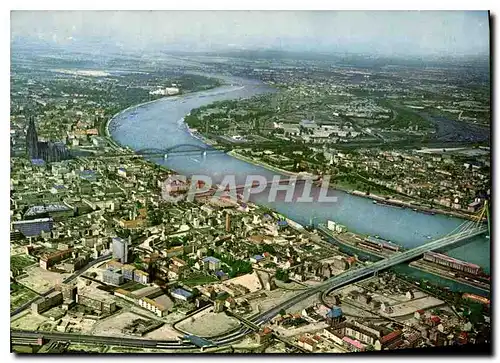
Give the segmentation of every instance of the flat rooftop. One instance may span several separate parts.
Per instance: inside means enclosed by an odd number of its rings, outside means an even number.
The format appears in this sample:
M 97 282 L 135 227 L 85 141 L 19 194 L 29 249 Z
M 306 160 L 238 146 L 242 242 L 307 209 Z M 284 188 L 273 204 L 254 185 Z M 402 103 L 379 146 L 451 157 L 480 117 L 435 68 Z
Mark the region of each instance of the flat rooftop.
M 44 205 L 38 205 L 30 207 L 26 213 L 25 212 L 25 216 L 32 216 L 45 213 L 54 212 L 64 211 L 68 211 L 72 210 L 70 207 L 64 204 L 48 204 Z

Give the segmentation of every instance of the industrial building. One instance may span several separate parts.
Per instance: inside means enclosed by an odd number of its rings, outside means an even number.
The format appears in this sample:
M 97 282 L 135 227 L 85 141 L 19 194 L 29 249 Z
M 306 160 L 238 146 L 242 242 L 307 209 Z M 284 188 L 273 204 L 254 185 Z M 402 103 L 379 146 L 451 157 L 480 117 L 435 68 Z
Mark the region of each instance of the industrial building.
M 424 254 L 424 260 L 454 269 L 460 271 L 468 273 L 475 275 L 479 274 L 481 271 L 481 267 L 477 265 L 459 260 L 453 258 L 446 255 L 430 251 L 425 253 Z
M 381 251 L 384 249 L 395 252 L 399 251 L 400 247 L 398 245 L 380 238 L 369 236 L 368 236 L 361 242 L 359 242 L 359 246 L 360 245 L 367 248 L 372 250 Z

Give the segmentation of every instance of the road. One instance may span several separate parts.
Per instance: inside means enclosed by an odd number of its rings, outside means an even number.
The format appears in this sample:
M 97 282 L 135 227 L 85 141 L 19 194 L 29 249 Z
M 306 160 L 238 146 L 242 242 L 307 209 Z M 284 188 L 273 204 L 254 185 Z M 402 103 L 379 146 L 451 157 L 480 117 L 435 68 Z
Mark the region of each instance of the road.
M 71 333 L 47 332 L 36 332 L 17 330 L 11 330 L 11 341 L 14 345 L 17 342 L 23 343 L 30 342 L 36 343 L 37 339 L 42 336 L 48 340 L 77 343 L 84 343 L 100 345 L 105 345 L 122 346 L 143 348 L 164 349 L 197 349 L 197 347 L 193 344 L 175 340 L 152 340 L 137 338 L 111 337 L 105 336 L 82 335 Z
M 287 309 L 300 302 L 317 293 L 327 292 L 333 289 L 339 288 L 348 284 L 369 276 L 379 271 L 407 261 L 413 259 L 427 251 L 436 250 L 487 232 L 487 227 L 483 226 L 481 227 L 461 232 L 451 236 L 446 236 L 434 241 L 392 256 L 388 258 L 360 268 L 349 270 L 341 275 L 335 276 L 322 283 L 292 297 L 269 310 L 249 319 L 253 323 L 260 325 L 268 321 L 278 314 L 281 309 Z M 237 340 L 253 330 L 247 327 L 242 327 L 239 332 L 234 332 L 218 339 L 213 342 L 219 345 L 227 344 Z
M 331 278 L 322 283 L 304 291 L 279 304 L 267 311 L 245 320 L 249 322 L 253 329 L 246 325 L 237 330 L 212 340 L 215 346 L 220 346 L 229 345 L 234 342 L 238 341 L 245 336 L 253 332 L 255 328 L 267 322 L 279 313 L 280 310 L 289 308 L 315 294 L 329 291 L 346 285 L 373 274 L 379 271 L 415 258 L 425 252 L 442 248 L 487 232 L 487 227 L 483 226 L 482 227 L 470 229 L 450 236 L 446 236 L 431 242 L 401 253 L 393 255 L 388 258 L 376 262 L 372 264 L 348 271 L 340 275 Z M 190 343 L 183 343 L 168 341 L 154 341 L 156 340 L 137 342 L 141 339 L 118 338 L 95 336 L 83 336 L 71 334 L 49 333 L 43 333 L 47 338 L 62 339 L 65 341 L 78 341 L 93 342 L 100 344 L 106 343 L 112 345 L 137 344 L 134 346 L 144 346 L 168 349 L 194 349 L 197 347 Z M 40 332 L 23 332 L 15 331 L 14 338 L 18 337 L 32 337 Z

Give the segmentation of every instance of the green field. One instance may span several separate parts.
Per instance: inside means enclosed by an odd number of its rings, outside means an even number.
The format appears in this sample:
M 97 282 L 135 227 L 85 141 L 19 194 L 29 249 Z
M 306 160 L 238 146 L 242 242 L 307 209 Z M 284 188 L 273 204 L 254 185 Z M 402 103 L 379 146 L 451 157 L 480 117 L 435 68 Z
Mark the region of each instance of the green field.
M 184 280 L 181 282 L 188 286 L 193 286 L 200 285 L 217 281 L 219 280 L 217 278 L 213 276 L 200 275 L 198 276 L 193 276 Z
M 40 348 L 39 347 L 19 345 L 12 345 L 12 350 L 14 353 L 23 354 L 31 354 L 36 353 L 36 350 Z
M 10 310 L 12 311 L 18 307 L 35 298 L 39 295 L 20 284 L 15 283 L 11 283 L 10 304 Z
M 15 255 L 10 257 L 11 270 L 13 268 L 14 268 L 18 270 L 21 270 L 28 266 L 35 264 L 35 260 L 32 258 L 28 256 L 23 254 L 18 254 L 20 255 Z
M 145 287 L 146 286 L 135 281 L 129 281 L 118 287 L 121 289 L 123 289 L 130 292 L 138 290 Z
M 380 106 L 390 108 L 392 112 L 392 116 L 390 120 L 382 121 L 376 124 L 377 127 L 388 128 L 400 129 L 404 129 L 410 126 L 418 126 L 421 131 L 425 129 L 432 128 L 432 123 L 426 119 L 422 116 L 416 111 L 387 100 L 378 100 L 378 103 Z

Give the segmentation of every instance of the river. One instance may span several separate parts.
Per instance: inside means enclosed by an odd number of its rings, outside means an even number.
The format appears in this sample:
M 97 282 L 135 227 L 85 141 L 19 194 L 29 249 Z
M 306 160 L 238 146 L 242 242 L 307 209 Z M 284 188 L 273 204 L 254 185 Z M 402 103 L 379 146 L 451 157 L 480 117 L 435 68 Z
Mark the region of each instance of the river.
M 443 215 L 430 215 L 408 209 L 373 204 L 372 200 L 356 196 L 340 191 L 332 191 L 327 195 L 335 195 L 338 199 L 336 203 L 287 203 L 282 200 L 271 203 L 261 196 L 257 196 L 254 201 L 268 206 L 302 224 L 309 224 L 312 219 L 316 223 L 324 223 L 328 220 L 333 220 L 347 226 L 349 230 L 364 234 L 376 235 L 408 248 L 416 246 L 447 234 L 465 221 L 460 219 Z M 193 109 L 217 101 L 242 98 L 246 98 L 274 90 L 261 82 L 233 77 L 224 77 L 226 85 L 210 90 L 162 99 L 146 104 L 131 108 L 115 116 L 109 125 L 110 136 L 120 144 L 138 150 L 145 148 L 166 148 L 180 144 L 188 144 L 205 145 L 191 135 L 183 121 L 183 117 Z M 210 175 L 214 181 L 220 181 L 225 174 L 235 174 L 237 183 L 243 183 L 247 175 L 262 175 L 269 178 L 276 174 L 265 168 L 242 161 L 223 153 L 217 154 L 208 153 L 206 157 L 197 154 L 181 155 L 170 154 L 167 160 L 155 159 L 154 161 L 184 175 L 201 174 Z M 490 241 L 482 236 L 474 239 L 469 243 L 446 251 L 450 256 L 480 265 L 486 272 L 490 272 Z

